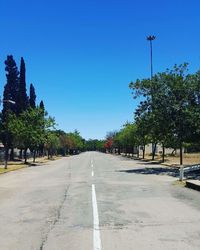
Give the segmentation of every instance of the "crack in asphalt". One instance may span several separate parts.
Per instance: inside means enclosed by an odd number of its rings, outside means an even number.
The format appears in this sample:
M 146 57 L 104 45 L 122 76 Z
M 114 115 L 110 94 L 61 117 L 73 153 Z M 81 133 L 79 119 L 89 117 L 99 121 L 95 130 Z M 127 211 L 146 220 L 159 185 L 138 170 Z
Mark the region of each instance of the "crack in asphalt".
M 57 212 L 55 217 L 51 224 L 50 223 L 49 229 L 46 233 L 45 238 L 44 236 L 41 244 L 39 250 L 43 250 L 44 246 L 47 241 L 49 234 L 54 228 L 56 224 L 59 220 L 61 215 L 61 211 L 66 200 L 68 192 L 70 186 L 69 184 L 65 190 L 64 194 L 63 199 L 56 212 Z
M 43 250 L 44 247 L 48 239 L 48 237 L 51 231 L 52 231 L 59 220 L 61 215 L 61 211 L 65 202 L 67 198 L 68 192 L 70 185 L 69 183 L 65 189 L 63 198 L 59 206 L 56 211 L 56 215 L 55 216 L 53 221 L 52 219 L 52 223 L 50 223 L 48 231 L 46 232 L 44 237 L 43 238 L 42 242 L 41 242 L 39 250 Z M 71 173 L 69 173 L 69 181 L 71 177 Z

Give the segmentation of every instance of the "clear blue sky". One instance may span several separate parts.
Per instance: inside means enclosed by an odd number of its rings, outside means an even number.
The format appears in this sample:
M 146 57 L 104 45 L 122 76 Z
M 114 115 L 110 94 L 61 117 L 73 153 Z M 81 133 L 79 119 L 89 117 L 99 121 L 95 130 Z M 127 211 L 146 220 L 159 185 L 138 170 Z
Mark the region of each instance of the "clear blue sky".
M 129 82 L 139 78 L 148 77 L 150 73 L 149 62 L 149 45 L 146 40 L 146 35 L 153 34 L 157 36 L 154 46 L 154 72 L 162 71 L 176 63 L 189 62 L 191 71 L 197 71 L 200 67 L 200 1 L 196 0 L 169 1 L 151 0 L 120 1 L 74 0 L 37 0 L 31 1 L 23 0 L 13 1 L 1 0 L 0 5 L 0 38 L 0 94 L 2 94 L 5 81 L 4 60 L 8 54 L 12 54 L 19 65 L 20 55 L 25 59 L 27 71 L 27 86 L 32 82 L 35 85 L 38 103 L 43 98 L 48 113 L 55 117 L 60 129 L 71 131 L 78 129 L 84 138 L 103 138 L 107 131 L 118 129 L 128 120 L 133 121 L 133 113 L 137 102 L 132 99 L 131 92 L 128 87 Z

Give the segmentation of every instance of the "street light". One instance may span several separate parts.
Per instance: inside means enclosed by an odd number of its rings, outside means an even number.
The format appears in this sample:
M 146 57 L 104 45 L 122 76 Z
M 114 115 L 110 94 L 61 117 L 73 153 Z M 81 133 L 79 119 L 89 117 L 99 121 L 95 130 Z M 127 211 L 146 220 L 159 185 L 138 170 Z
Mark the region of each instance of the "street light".
M 5 160 L 4 165 L 4 169 L 7 169 L 8 153 L 7 152 L 8 149 L 6 144 L 5 155 L 4 156 Z M 0 105 L 3 103 L 10 103 L 14 105 L 16 104 L 16 102 L 12 100 L 8 99 L 2 100 L 0 97 Z M 7 130 L 6 133 L 6 140 L 7 140 L 8 134 Z M 7 141 L 6 142 L 7 145 Z
M 150 42 L 150 58 L 151 72 L 151 79 L 152 81 L 153 73 L 153 56 L 152 45 L 152 41 L 156 39 L 157 38 L 153 35 L 149 35 L 149 37 L 148 35 L 146 39 L 148 39 L 146 40 Z M 154 157 L 154 151 L 156 150 L 156 146 L 152 143 L 152 158 L 153 156 L 152 160 Z M 152 97 L 153 99 L 153 94 Z
M 150 43 L 150 56 L 151 70 L 151 80 L 153 76 L 153 63 L 152 58 L 153 60 L 152 51 L 152 41 L 156 39 L 157 38 L 153 35 L 149 35 L 148 37 L 147 35 L 147 39 Z
M 7 99 L 9 100 L 2 100 L 0 97 L 0 104 L 3 103 L 7 103 L 16 104 L 16 102 L 12 100 Z

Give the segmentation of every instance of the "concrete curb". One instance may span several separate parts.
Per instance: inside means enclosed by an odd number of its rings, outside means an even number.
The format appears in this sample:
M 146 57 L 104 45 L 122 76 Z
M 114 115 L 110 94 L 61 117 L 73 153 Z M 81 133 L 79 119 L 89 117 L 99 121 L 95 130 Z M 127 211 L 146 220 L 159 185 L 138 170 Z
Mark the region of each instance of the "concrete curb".
M 186 182 L 186 187 L 199 191 L 200 191 L 200 181 L 198 180 L 189 180 L 187 181 Z

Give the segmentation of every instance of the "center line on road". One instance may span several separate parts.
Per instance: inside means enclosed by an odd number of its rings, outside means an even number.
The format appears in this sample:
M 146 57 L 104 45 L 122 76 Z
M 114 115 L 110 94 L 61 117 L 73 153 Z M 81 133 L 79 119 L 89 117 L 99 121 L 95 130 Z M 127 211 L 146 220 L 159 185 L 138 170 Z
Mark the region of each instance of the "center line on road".
M 94 175 L 94 171 L 92 169 L 92 173 L 91 174 L 93 178 Z
M 99 221 L 98 210 L 96 196 L 95 186 L 96 185 L 92 184 L 92 197 L 93 213 L 93 242 L 94 250 L 101 250 L 101 242 L 99 226 Z

